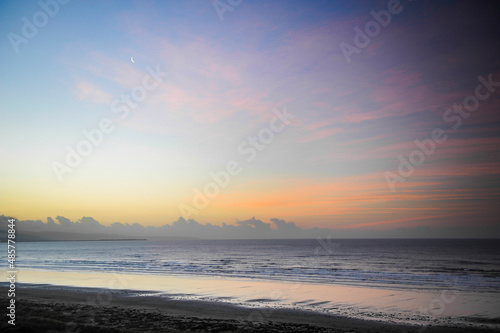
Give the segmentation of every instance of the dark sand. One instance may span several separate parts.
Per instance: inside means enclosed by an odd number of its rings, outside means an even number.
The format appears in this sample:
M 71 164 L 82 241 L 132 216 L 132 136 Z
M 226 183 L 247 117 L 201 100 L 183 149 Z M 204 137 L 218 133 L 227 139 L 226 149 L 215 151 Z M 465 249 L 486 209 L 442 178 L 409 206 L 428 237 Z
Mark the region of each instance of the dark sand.
M 9 318 L 5 316 L 0 325 L 0 332 L 178 332 L 348 332 L 355 333 L 359 332 L 438 333 L 493 332 L 493 330 L 464 328 L 407 326 L 339 317 L 304 311 L 276 309 L 251 309 L 223 303 L 196 301 L 176 300 L 163 296 L 140 296 L 144 292 L 50 286 L 25 286 L 18 284 L 16 294 L 16 326 L 6 323 Z M 6 313 L 7 298 L 3 296 L 2 307 Z M 1 295 L 7 295 L 7 288 L 1 286 L 0 291 Z

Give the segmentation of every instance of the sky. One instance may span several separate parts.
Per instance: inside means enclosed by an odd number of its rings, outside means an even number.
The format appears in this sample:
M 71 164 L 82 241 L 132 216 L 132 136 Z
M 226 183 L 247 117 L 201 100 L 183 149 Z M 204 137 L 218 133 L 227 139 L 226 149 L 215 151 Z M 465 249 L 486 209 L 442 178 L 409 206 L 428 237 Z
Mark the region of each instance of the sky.
M 257 219 L 276 229 L 275 219 L 306 229 L 391 231 L 398 229 L 453 230 L 478 227 L 487 234 L 498 231 L 500 180 L 500 45 L 498 41 L 498 11 L 491 0 L 478 3 L 463 1 L 207 1 L 69 1 L 44 0 L 0 2 L 0 157 L 0 214 L 26 220 L 59 221 L 56 217 L 77 221 L 94 220 L 107 227 L 116 222 L 158 227 L 183 219 L 220 227 Z

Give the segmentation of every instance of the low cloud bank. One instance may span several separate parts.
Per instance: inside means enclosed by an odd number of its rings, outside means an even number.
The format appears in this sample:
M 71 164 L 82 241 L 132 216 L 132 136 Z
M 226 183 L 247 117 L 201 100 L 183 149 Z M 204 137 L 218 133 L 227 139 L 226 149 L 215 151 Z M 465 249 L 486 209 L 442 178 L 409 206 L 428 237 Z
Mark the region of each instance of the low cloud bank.
M 317 238 L 333 231 L 319 228 L 305 229 L 297 227 L 295 223 L 277 219 L 271 219 L 271 223 L 266 223 L 253 217 L 247 220 L 239 221 L 234 225 L 222 224 L 223 225 L 201 224 L 192 219 L 186 220 L 181 217 L 175 222 L 158 227 L 146 226 L 136 223 L 132 224 L 116 222 L 108 226 L 104 226 L 92 217 L 82 217 L 79 221 L 74 221 L 62 216 L 57 216 L 55 220 L 49 216 L 45 223 L 41 220 L 26 220 L 17 222 L 17 233 L 27 232 L 32 233 L 52 233 L 87 234 L 114 235 L 120 235 L 137 238 L 166 237 L 208 239 L 228 239 L 293 238 Z M 6 216 L 2 216 L 1 220 L 7 220 Z M 4 225 L 2 222 L 2 230 Z
M 39 234 L 44 236 L 57 234 L 59 239 L 82 239 L 81 235 L 97 235 L 104 239 L 110 236 L 125 236 L 129 238 L 183 238 L 206 239 L 283 239 L 328 237 L 337 238 L 418 238 L 481 237 L 488 238 L 500 235 L 498 226 L 495 231 L 490 228 L 473 227 L 475 228 L 458 227 L 439 229 L 433 229 L 426 227 L 420 227 L 408 229 L 404 228 L 392 230 L 349 229 L 335 230 L 323 228 L 311 228 L 307 229 L 296 226 L 294 222 L 287 222 L 283 220 L 274 218 L 267 223 L 253 217 L 247 220 L 239 221 L 234 225 L 222 224 L 223 225 L 201 224 L 192 219 L 186 220 L 181 217 L 175 222 L 158 227 L 146 226 L 136 223 L 132 224 L 116 222 L 108 226 L 104 226 L 92 217 L 83 217 L 76 222 L 62 216 L 57 216 L 55 220 L 49 216 L 45 223 L 41 220 L 26 220 L 17 222 L 16 235 L 28 234 L 33 235 Z M 8 217 L 1 215 L 0 220 L 0 230 L 6 231 Z M 72 236 L 81 236 L 76 238 Z

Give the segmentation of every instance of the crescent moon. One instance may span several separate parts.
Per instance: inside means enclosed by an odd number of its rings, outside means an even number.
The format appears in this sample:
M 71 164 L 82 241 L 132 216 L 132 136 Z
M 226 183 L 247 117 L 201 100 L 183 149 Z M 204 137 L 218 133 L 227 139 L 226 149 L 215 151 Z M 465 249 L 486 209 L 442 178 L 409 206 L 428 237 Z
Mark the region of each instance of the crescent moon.
M 134 59 L 133 58 L 132 56 L 131 58 L 131 62 L 135 63 Z

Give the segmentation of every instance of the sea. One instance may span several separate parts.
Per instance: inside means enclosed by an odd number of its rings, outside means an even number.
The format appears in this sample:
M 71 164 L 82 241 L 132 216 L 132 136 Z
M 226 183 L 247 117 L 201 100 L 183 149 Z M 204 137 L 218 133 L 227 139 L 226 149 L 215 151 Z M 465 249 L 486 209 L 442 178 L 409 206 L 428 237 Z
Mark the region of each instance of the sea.
M 106 273 L 175 278 L 179 281 L 239 281 L 253 291 L 252 295 L 243 293 L 244 287 L 233 288 L 225 293 L 223 283 L 212 290 L 187 290 L 187 284 L 175 292 L 206 297 L 225 299 L 237 298 L 239 303 L 257 299 L 265 306 L 275 303 L 283 306 L 311 308 L 326 312 L 340 313 L 343 305 L 346 314 L 362 317 L 371 308 L 370 317 L 387 318 L 388 312 L 394 318 L 406 319 L 411 322 L 415 317 L 407 314 L 431 308 L 430 304 L 434 302 L 434 308 L 447 306 L 447 312 L 433 311 L 440 316 L 428 316 L 427 322 L 443 323 L 429 317 L 447 318 L 447 323 L 475 322 L 498 324 L 500 320 L 500 241 L 495 239 L 334 239 L 327 237 L 315 239 L 271 240 L 242 240 L 88 241 L 28 242 L 16 244 L 16 266 L 18 270 L 63 273 Z M 264 284 L 283 289 L 283 285 L 299 286 L 296 292 L 294 287 L 279 300 L 257 294 Z

